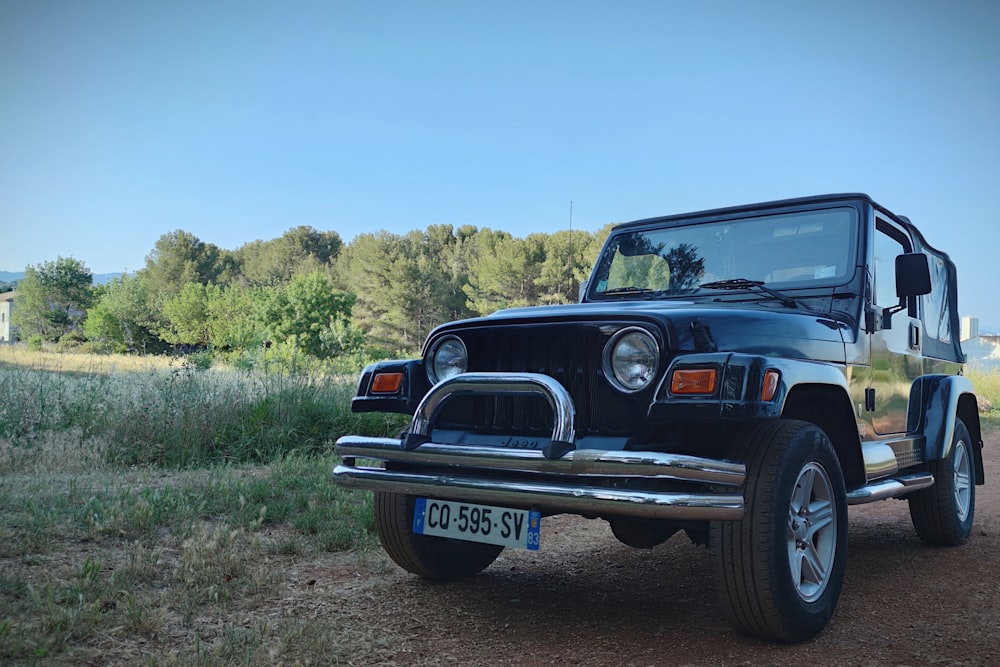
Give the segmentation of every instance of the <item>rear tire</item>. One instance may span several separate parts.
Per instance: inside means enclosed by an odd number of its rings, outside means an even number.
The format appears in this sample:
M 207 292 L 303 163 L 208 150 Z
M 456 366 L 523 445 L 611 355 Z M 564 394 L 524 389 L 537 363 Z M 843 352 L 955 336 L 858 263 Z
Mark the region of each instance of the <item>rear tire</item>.
M 824 628 L 836 608 L 844 578 L 847 544 L 847 504 L 842 469 L 827 435 L 815 425 L 804 421 L 778 420 L 751 426 L 733 455 L 747 464 L 747 478 L 744 490 L 745 512 L 743 520 L 711 522 L 710 545 L 718 594 L 730 621 L 742 631 L 768 640 L 796 642 L 811 638 Z
M 911 494 L 908 499 L 911 519 L 918 535 L 926 543 L 937 546 L 957 546 L 965 543 L 971 535 L 975 506 L 975 471 L 971 437 L 962 420 L 957 420 L 955 427 L 949 456 L 942 460 L 930 462 L 929 469 L 935 479 L 934 485 Z
M 384 492 L 374 492 L 374 505 L 376 528 L 383 548 L 393 561 L 407 571 L 428 579 L 446 581 L 459 579 L 476 574 L 490 565 L 502 552 L 503 546 L 483 544 L 417 534 L 412 531 L 415 496 Z

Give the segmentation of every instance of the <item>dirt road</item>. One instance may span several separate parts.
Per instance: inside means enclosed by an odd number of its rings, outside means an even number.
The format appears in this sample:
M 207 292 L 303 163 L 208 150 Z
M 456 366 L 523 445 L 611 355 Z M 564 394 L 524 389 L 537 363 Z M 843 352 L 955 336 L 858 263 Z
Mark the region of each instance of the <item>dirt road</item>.
M 747 637 L 729 628 L 713 590 L 708 552 L 679 534 L 653 550 L 636 550 L 618 543 L 605 523 L 572 517 L 548 518 L 543 523 L 543 547 L 539 553 L 508 551 L 481 575 L 455 584 L 427 583 L 392 566 L 349 566 L 300 574 L 317 578 L 315 593 L 354 629 L 366 621 L 385 630 L 376 646 L 350 659 L 358 664 L 609 665 L 1000 665 L 1000 431 L 992 430 L 985 439 L 987 486 L 977 487 L 976 518 L 971 542 L 959 548 L 930 548 L 920 542 L 911 526 L 906 501 L 893 500 L 851 508 L 848 569 L 843 594 L 831 624 L 814 640 L 798 645 L 771 644 Z

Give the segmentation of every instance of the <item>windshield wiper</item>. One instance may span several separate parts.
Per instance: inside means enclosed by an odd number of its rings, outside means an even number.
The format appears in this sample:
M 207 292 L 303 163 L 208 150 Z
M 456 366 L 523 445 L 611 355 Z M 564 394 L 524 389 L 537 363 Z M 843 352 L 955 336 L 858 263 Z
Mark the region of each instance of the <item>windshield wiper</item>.
M 628 296 L 637 295 L 647 299 L 650 299 L 662 292 L 648 288 L 632 286 L 628 286 L 626 287 L 620 287 L 607 290 L 601 293 L 602 296 L 607 296 L 611 295 L 620 296 Z
M 763 281 L 756 281 L 743 278 L 732 279 L 710 282 L 699 285 L 700 288 L 723 290 L 735 290 L 740 289 L 757 290 L 770 296 L 773 297 L 783 305 L 790 308 L 802 308 L 806 310 L 813 310 L 804 303 L 778 291 L 767 287 Z

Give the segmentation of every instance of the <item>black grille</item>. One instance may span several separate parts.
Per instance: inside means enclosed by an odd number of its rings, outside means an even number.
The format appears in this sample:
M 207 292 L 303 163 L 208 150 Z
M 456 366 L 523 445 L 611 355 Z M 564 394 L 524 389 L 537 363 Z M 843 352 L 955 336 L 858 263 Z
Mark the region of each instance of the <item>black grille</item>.
M 468 371 L 545 373 L 559 381 L 572 397 L 576 410 L 576 434 L 627 435 L 644 413 L 648 401 L 640 407 L 639 397 L 620 393 L 612 389 L 603 378 L 602 359 L 605 343 L 619 327 L 612 324 L 573 324 L 518 325 L 454 331 L 465 343 L 470 357 Z M 551 412 L 544 399 L 535 396 L 521 397 L 464 396 L 451 401 L 440 416 L 439 425 L 474 430 L 478 432 L 540 436 L 549 434 L 552 427 Z

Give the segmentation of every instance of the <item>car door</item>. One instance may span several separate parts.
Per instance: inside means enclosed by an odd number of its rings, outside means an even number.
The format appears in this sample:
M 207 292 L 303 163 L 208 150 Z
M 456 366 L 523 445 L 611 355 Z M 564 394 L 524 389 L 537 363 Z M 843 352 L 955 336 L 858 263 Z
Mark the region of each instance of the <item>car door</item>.
M 872 426 L 878 435 L 903 433 L 906 429 L 907 406 L 913 381 L 923 372 L 921 348 L 921 322 L 918 316 L 918 299 L 914 297 L 899 299 L 896 289 L 895 258 L 900 254 L 912 252 L 912 244 L 904 229 L 879 216 L 876 220 L 874 244 L 874 285 L 873 296 L 876 312 L 882 313 L 881 324 L 871 335 L 871 351 L 873 404 L 869 405 Z M 885 309 L 901 307 L 899 311 L 894 313 Z

